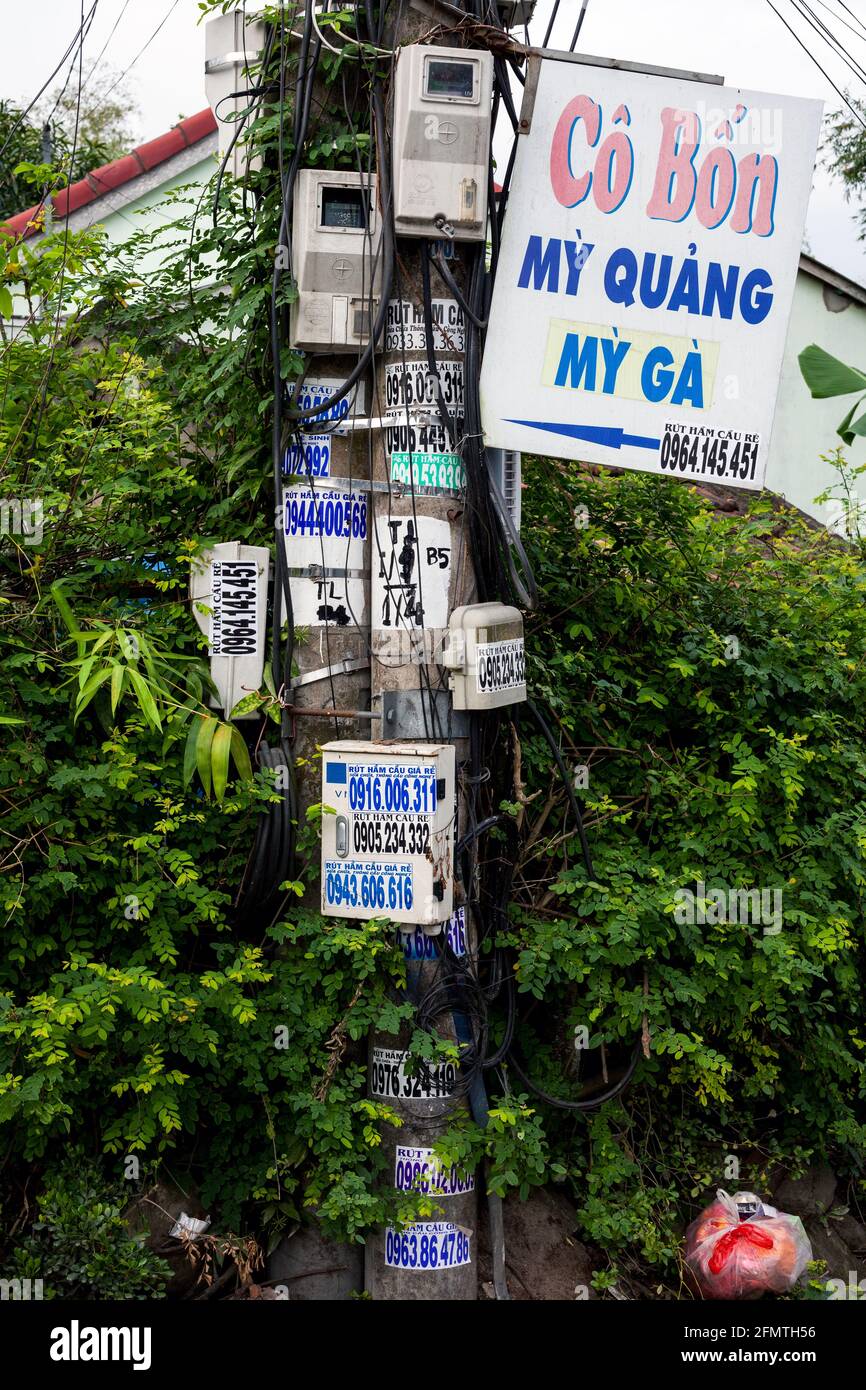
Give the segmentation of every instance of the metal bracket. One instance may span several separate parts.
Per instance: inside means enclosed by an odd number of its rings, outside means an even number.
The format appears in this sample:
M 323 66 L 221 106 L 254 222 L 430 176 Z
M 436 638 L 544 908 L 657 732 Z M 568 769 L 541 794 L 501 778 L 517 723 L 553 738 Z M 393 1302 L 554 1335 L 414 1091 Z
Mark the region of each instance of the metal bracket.
M 469 719 L 467 713 L 453 711 L 451 694 L 444 690 L 433 691 L 415 689 L 382 692 L 382 738 L 402 741 L 425 740 L 449 740 L 469 737 Z
M 724 85 L 724 76 L 682 70 L 576 53 L 572 53 L 551 49 L 522 49 L 527 57 L 526 80 L 518 130 L 519 135 L 527 135 L 531 129 L 542 63 L 547 60 L 609 69 L 631 73 L 651 75 L 712 85 Z
M 351 674 L 351 673 L 369 668 L 370 662 L 366 657 L 357 659 L 345 659 L 340 662 L 304 673 L 296 677 L 292 680 L 290 688 L 294 690 L 302 686 L 314 683 L 338 676 Z

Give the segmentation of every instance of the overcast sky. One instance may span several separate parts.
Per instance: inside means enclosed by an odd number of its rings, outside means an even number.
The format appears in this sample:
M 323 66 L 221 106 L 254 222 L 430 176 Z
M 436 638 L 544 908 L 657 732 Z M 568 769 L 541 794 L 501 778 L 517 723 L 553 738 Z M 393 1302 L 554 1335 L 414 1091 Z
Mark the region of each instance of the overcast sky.
M 578 47 L 585 53 L 719 74 L 731 84 L 772 92 L 823 98 L 829 111 L 840 104 L 832 86 L 815 65 L 816 59 L 838 86 L 866 99 L 866 87 L 794 12 L 794 0 L 772 1 L 802 36 L 810 52 L 804 52 L 771 9 L 769 0 L 590 0 Z M 140 108 L 136 133 L 142 141 L 166 131 L 180 116 L 192 114 L 206 106 L 203 81 L 203 34 L 197 0 L 125 0 L 101 0 L 85 46 L 85 74 L 109 40 L 104 59 L 120 71 L 131 65 L 130 84 Z M 0 50 L 0 96 L 26 103 L 34 96 L 60 58 L 79 25 L 80 0 L 7 0 L 5 41 Z M 807 233 L 811 254 L 866 284 L 866 251 L 857 238 L 853 206 L 845 202 L 839 183 L 819 169 L 813 190 Z M 866 68 L 866 0 L 810 0 L 811 5 L 860 63 Z M 563 0 L 550 46 L 568 48 L 574 30 L 580 0 Z M 554 0 L 539 0 L 531 39 L 540 44 Z M 144 52 L 139 54 L 164 18 L 165 23 Z

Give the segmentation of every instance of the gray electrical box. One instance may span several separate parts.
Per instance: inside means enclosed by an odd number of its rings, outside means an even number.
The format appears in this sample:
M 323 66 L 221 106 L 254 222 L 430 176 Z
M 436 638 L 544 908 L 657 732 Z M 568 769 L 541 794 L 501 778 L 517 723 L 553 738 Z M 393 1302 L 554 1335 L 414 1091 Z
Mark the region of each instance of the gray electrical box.
M 394 92 L 393 134 L 392 139 L 395 227 L 398 235 L 483 241 L 487 235 L 488 173 L 490 155 L 493 60 L 491 52 L 410 44 L 398 50 Z
M 354 171 L 329 171 L 306 169 L 299 171 L 295 187 L 292 240 L 293 271 L 299 296 L 291 309 L 291 345 L 300 351 L 348 353 L 368 343 L 381 292 L 381 220 L 377 204 L 377 178 Z
M 525 701 L 527 697 L 523 619 L 518 609 L 497 603 L 481 603 L 459 607 L 452 612 L 442 660 L 444 667 L 450 670 L 450 682 L 455 710 L 475 710 L 490 709 Z

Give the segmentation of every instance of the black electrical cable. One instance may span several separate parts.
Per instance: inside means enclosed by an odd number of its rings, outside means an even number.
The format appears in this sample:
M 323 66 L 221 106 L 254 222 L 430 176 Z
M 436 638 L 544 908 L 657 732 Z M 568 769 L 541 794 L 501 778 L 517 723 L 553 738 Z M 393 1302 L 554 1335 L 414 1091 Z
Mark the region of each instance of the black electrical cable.
M 554 0 L 553 8 L 545 36 L 542 44 L 542 48 L 547 49 L 558 15 L 561 0 Z
M 641 1055 L 641 1044 L 639 1040 L 634 1049 L 626 1070 L 621 1078 L 604 1092 L 583 1100 L 565 1100 L 553 1095 L 531 1079 L 518 1059 L 513 1045 L 508 1055 L 508 1063 L 515 1071 L 521 1080 L 533 1093 L 550 1106 L 565 1111 L 587 1112 L 595 1110 L 621 1095 L 629 1086 Z
M 483 330 L 487 328 L 487 320 L 479 318 L 467 301 L 450 270 L 440 256 L 434 254 L 431 247 L 428 251 L 428 256 L 431 263 L 436 269 L 440 277 L 459 305 L 465 316 L 469 318 L 479 329 Z
M 806 44 L 800 37 L 795 30 L 770 0 L 765 1 L 780 20 L 807 54 L 818 69 L 850 111 L 858 123 L 866 130 L 866 121 L 847 96 L 835 83 L 824 68 L 813 55 Z
M 588 4 L 588 0 L 582 0 L 582 5 L 577 22 L 573 37 L 569 46 L 569 52 L 574 53 L 576 46 L 585 18 Z
M 590 878 L 594 878 L 595 874 L 580 808 L 573 785 L 554 734 L 534 702 L 528 699 L 524 705 L 532 715 L 550 747 L 568 797 L 578 830 L 585 867 Z
M 94 0 L 88 14 L 82 18 L 74 36 L 67 47 L 62 57 L 33 98 L 19 115 L 18 119 L 13 125 L 0 150 L 0 160 L 5 153 L 7 148 L 24 121 L 75 48 L 83 41 L 91 25 L 99 0 Z

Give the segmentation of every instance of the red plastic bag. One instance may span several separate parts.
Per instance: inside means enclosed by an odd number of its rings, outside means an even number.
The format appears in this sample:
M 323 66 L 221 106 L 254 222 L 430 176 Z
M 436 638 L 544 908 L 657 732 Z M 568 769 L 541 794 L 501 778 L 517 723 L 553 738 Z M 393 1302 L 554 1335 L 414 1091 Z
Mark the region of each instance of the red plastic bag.
M 780 1293 L 788 1291 L 795 1285 L 812 1257 L 810 1242 L 798 1217 L 779 1212 L 750 1193 L 738 1193 L 733 1197 L 719 1189 L 715 1200 L 686 1231 L 685 1261 L 705 1299 L 754 1299 L 766 1292 Z

